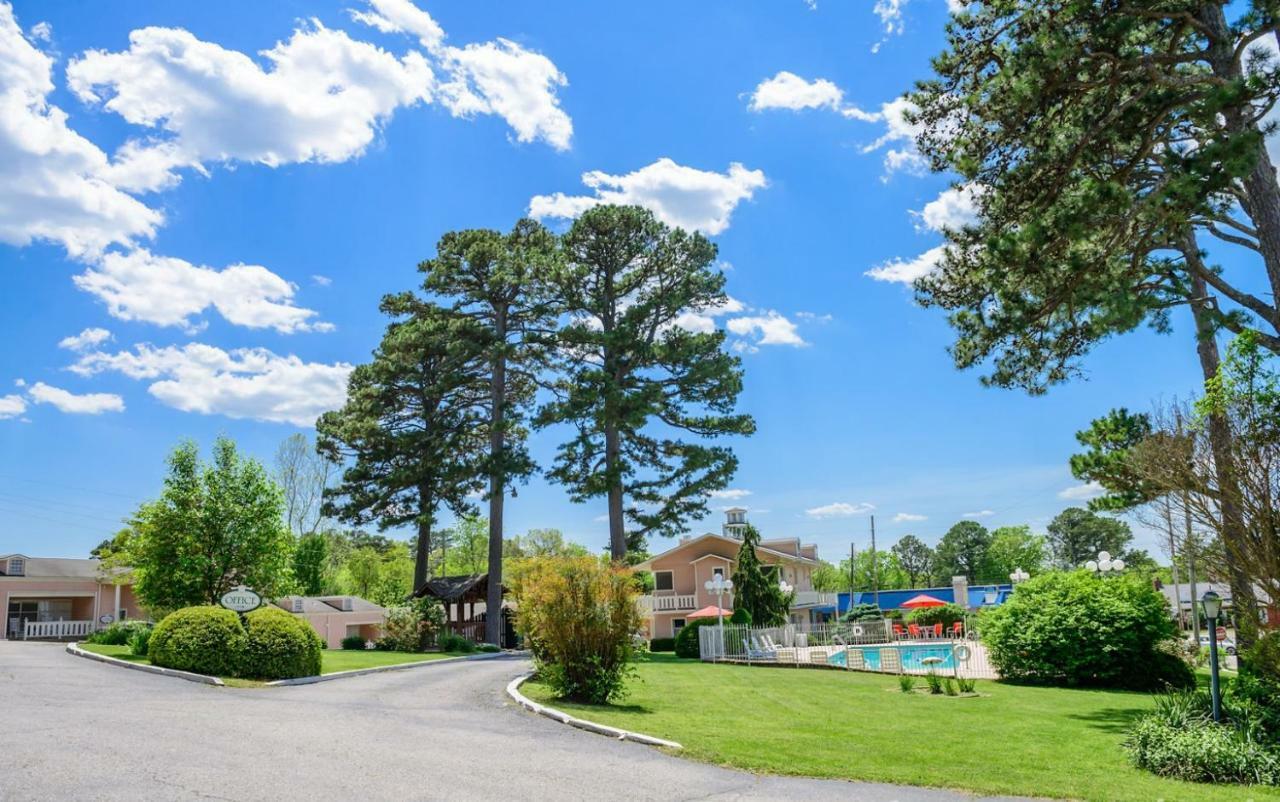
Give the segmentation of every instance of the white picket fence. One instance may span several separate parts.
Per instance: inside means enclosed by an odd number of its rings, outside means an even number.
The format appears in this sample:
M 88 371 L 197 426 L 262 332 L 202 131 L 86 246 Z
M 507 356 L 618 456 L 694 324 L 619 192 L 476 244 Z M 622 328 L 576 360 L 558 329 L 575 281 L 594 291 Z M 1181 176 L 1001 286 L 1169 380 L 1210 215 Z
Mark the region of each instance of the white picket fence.
M 94 629 L 94 621 L 26 621 L 23 635 L 24 639 L 58 639 L 88 636 Z
M 887 621 L 869 621 L 773 627 L 753 627 L 737 625 L 703 625 L 699 630 L 700 657 L 703 661 L 830 668 L 898 674 L 921 674 L 936 673 L 968 678 L 997 679 L 998 673 L 988 660 L 985 648 L 976 640 L 941 637 L 897 638 Z

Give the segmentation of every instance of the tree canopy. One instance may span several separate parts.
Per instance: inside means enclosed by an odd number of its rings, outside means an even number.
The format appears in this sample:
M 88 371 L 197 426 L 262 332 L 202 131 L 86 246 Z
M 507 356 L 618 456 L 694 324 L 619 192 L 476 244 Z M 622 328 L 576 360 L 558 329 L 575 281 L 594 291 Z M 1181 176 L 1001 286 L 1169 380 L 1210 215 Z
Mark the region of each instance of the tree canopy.
M 898 565 L 906 575 L 909 588 L 919 587 L 923 581 L 928 581 L 932 576 L 935 556 L 934 551 L 914 535 L 908 534 L 899 539 L 891 548 L 892 554 L 896 557 Z
M 1087 561 L 1095 558 L 1103 550 L 1120 557 L 1133 538 L 1129 525 L 1123 521 L 1099 515 L 1078 506 L 1062 510 L 1047 526 L 1048 539 L 1055 565 L 1068 571 L 1080 567 Z
M 949 584 L 952 576 L 964 575 L 971 581 L 976 581 L 981 577 L 985 567 L 986 554 L 991 541 L 991 534 L 983 525 L 971 520 L 964 520 L 953 525 L 940 541 L 935 550 L 935 574 L 939 582 Z

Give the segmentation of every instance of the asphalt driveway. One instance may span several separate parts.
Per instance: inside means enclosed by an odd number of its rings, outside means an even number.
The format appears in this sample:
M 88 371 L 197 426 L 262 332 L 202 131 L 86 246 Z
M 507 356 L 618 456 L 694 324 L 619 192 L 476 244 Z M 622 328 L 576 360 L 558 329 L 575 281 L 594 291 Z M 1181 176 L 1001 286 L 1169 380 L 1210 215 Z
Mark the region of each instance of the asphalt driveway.
M 504 696 L 505 683 L 528 668 L 519 658 L 472 662 L 366 676 L 307 686 L 254 689 L 217 688 L 123 669 L 75 657 L 56 644 L 0 642 L 0 800 L 142 799 L 315 800 L 625 799 L 629 800 L 744 799 L 863 800 L 867 802 L 940 802 L 975 798 L 949 792 L 882 785 L 755 776 L 672 757 L 652 748 L 578 731 L 523 711 Z

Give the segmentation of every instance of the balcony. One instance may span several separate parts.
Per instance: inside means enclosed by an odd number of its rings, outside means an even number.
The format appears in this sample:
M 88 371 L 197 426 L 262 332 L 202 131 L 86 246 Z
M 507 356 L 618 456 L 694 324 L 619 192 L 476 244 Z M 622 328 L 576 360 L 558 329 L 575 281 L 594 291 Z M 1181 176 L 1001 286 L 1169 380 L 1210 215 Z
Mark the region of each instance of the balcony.
M 835 606 L 838 602 L 838 597 L 837 593 L 813 591 L 796 591 L 793 607 L 801 607 L 824 606 L 828 605 Z
M 648 595 L 640 597 L 640 606 L 645 613 L 659 612 L 683 612 L 697 610 L 695 594 L 680 595 Z

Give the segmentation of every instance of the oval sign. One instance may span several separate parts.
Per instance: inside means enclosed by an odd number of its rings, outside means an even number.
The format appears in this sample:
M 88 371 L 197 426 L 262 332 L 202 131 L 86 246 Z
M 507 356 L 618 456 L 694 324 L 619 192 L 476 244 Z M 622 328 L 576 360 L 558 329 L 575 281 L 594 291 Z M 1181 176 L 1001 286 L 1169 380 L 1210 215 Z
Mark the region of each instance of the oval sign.
M 114 617 L 110 614 L 105 614 L 100 616 L 99 620 L 101 624 L 108 625 L 114 622 Z
M 261 597 L 255 592 L 246 588 L 238 588 L 224 594 L 220 600 L 220 606 L 238 613 L 245 613 L 256 609 L 262 605 Z

